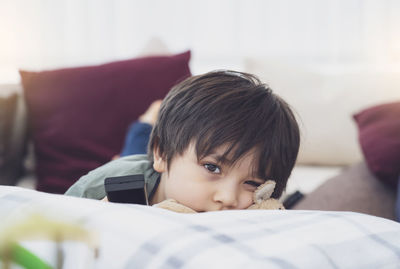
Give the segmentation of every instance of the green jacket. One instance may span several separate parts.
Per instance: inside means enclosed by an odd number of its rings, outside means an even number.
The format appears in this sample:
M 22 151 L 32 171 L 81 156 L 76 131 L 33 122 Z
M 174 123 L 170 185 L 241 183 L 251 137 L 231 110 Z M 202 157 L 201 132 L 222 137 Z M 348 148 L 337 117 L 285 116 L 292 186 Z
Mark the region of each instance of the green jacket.
M 65 195 L 89 198 L 99 200 L 103 199 L 106 195 L 104 184 L 105 178 L 111 177 L 122 176 L 137 174 L 142 174 L 144 175 L 149 201 L 150 201 L 158 185 L 160 174 L 154 170 L 146 155 L 130 155 L 107 163 L 89 172 L 87 175 L 83 176 L 68 189 Z

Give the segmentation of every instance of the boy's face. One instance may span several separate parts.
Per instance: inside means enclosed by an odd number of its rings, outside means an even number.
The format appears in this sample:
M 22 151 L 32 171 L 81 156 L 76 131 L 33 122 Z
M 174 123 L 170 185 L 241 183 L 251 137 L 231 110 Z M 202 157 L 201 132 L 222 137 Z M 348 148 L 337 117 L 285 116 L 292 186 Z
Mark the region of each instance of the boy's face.
M 221 156 L 224 152 L 225 147 L 219 147 L 210 155 L 198 161 L 193 142 L 184 153 L 173 158 L 168 171 L 167 167 L 167 163 L 159 157 L 156 151 L 154 154 L 154 169 L 161 174 L 161 180 L 152 202 L 158 203 L 166 199 L 174 199 L 180 203 L 193 209 L 198 212 L 234 209 L 244 209 L 250 206 L 253 202 L 253 193 L 258 186 L 265 182 L 263 179 L 252 177 L 252 166 L 255 152 L 251 151 L 231 166 L 218 163 L 218 156 Z

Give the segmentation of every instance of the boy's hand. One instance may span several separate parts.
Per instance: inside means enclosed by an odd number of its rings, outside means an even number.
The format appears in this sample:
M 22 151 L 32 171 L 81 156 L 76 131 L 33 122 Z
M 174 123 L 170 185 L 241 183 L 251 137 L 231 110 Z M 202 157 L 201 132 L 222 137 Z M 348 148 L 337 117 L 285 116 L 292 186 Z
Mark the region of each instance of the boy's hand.
M 153 206 L 169 210 L 180 213 L 197 213 L 197 212 L 190 208 L 177 202 L 176 200 L 172 199 L 168 199 L 154 205 Z

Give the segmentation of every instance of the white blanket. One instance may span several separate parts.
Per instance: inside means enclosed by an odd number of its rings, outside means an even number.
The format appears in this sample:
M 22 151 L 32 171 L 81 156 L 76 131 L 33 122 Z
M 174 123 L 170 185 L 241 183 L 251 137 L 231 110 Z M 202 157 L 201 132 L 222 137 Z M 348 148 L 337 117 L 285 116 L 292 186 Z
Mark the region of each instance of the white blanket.
M 44 193 L 16 187 L 0 186 L 0 233 L 8 225 L 27 216 L 33 212 L 38 212 L 52 219 L 76 223 L 98 235 L 99 258 L 93 258 L 90 251 L 81 243 L 68 242 L 63 245 L 65 255 L 64 268 L 202 268 L 337 268 L 400 268 L 400 224 L 386 219 L 350 212 L 245 210 L 214 212 L 195 214 L 180 214 L 156 208 L 138 205 L 124 205 Z M 54 266 L 54 244 L 45 240 L 38 241 L 22 241 L 22 245 Z

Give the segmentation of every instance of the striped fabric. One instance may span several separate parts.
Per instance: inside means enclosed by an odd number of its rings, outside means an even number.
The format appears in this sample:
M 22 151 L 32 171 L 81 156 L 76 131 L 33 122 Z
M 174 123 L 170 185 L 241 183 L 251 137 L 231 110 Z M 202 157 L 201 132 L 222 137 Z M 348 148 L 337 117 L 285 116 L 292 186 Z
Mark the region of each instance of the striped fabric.
M 212 212 L 196 214 L 180 214 L 152 207 L 137 205 L 122 205 L 86 199 L 50 194 L 14 187 L 1 186 L 0 191 L 0 232 L 5 231 L 7 227 L 33 213 L 39 213 L 50 219 L 79 224 L 98 236 L 98 257 L 94 258 L 86 246 L 72 241 L 64 243 L 62 247 L 65 255 L 63 268 L 198 268 L 330 268 L 400 268 L 400 224 L 389 220 L 358 213 L 346 212 L 311 211 L 274 211 L 252 210 Z M 55 264 L 54 243 L 45 240 L 35 241 L 24 240 L 21 244 L 51 264 Z

